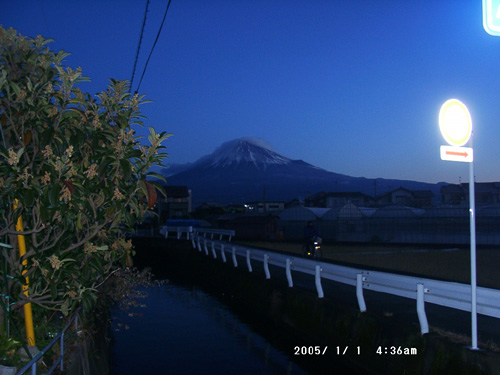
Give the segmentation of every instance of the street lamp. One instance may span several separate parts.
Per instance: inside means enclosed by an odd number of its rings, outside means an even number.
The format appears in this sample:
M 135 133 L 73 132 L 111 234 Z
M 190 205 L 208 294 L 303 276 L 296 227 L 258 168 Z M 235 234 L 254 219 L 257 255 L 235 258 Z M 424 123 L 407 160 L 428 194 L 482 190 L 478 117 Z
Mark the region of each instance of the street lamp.
M 477 300 L 476 296 L 477 292 L 476 271 L 476 242 L 475 219 L 475 197 L 474 180 L 473 151 L 472 147 L 463 147 L 472 138 L 472 122 L 470 114 L 465 104 L 456 99 L 450 99 L 442 105 L 439 115 L 439 124 L 441 132 L 445 140 L 451 146 L 441 146 L 441 159 L 451 161 L 468 162 L 470 166 L 469 191 L 470 213 L 470 248 L 471 270 L 471 300 L 472 350 L 478 350 L 477 341 Z

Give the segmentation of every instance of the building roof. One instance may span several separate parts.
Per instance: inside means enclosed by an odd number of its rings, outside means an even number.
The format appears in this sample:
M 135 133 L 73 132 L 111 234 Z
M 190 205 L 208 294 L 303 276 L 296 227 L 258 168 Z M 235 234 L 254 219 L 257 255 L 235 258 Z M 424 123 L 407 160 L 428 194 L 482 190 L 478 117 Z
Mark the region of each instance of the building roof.
M 348 197 L 346 198 L 353 197 L 360 197 L 369 199 L 373 199 L 373 197 L 371 196 L 358 191 L 348 192 L 350 191 L 345 191 L 343 192 L 333 192 L 327 193 L 327 197 Z
M 392 196 L 395 192 L 402 191 L 404 191 L 412 194 L 412 196 L 414 192 L 413 191 L 403 187 L 399 187 L 397 188 L 382 194 L 376 197 L 376 200 L 379 200 L 383 198 Z
M 305 207 L 297 206 L 286 209 L 279 214 L 280 220 L 295 221 L 308 221 L 315 220 L 321 217 L 331 209 L 329 208 Z
M 309 207 L 308 207 L 304 207 L 304 208 L 309 210 L 313 212 L 313 213 L 317 218 L 321 218 L 326 212 L 330 211 L 330 208 Z

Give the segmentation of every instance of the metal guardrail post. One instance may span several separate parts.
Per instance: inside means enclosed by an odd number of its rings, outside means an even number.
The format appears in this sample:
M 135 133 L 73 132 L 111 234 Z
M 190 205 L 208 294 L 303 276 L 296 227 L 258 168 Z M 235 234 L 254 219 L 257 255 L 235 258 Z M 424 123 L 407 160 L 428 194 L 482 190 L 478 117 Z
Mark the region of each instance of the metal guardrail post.
M 228 238 L 227 242 L 231 242 L 232 237 L 236 234 L 234 230 L 212 229 L 196 228 L 188 227 L 190 231 L 196 233 L 197 236 L 202 236 L 206 238 L 210 238 L 212 240 L 216 237 L 218 236 L 220 242 L 221 241 L 223 240 L 224 236 L 228 236 Z
M 191 233 L 191 237 L 192 247 L 195 248 L 196 248 L 195 241 L 195 234 L 193 233 Z
M 213 242 L 212 241 L 211 246 L 213 257 L 215 260 L 217 257 L 215 249 L 215 242 Z
M 221 247 L 221 256 L 224 263 L 226 263 L 226 259 L 224 247 L 224 245 L 222 242 Z
M 318 298 L 323 298 L 324 296 L 324 294 L 321 283 L 321 277 L 320 272 L 321 274 L 321 269 L 320 265 L 316 265 L 315 270 L 315 283 L 318 295 Z
M 366 309 L 366 304 L 364 299 L 362 281 L 363 283 L 363 277 L 362 273 L 358 273 L 357 275 L 356 286 L 356 293 L 359 307 L 361 312 L 365 312 L 367 308 Z
M 205 254 L 208 255 L 207 240 L 205 237 L 203 245 L 204 247 Z
M 238 265 L 236 255 L 236 247 L 234 246 L 232 246 L 232 258 L 234 266 L 234 267 L 238 267 Z
M 289 287 L 293 287 L 293 281 L 291 273 L 291 261 L 288 257 L 286 260 L 286 275 Z
M 268 254 L 264 254 L 263 260 L 264 270 L 265 271 L 266 279 L 270 279 L 271 278 L 268 263 L 269 256 Z
M 417 286 L 417 312 L 421 328 L 421 331 L 422 335 L 423 335 L 429 332 L 429 328 L 427 319 L 425 311 L 424 290 L 424 286 L 422 283 L 418 283 Z
M 250 254 L 251 254 L 250 250 L 247 250 L 246 253 L 246 259 L 247 265 L 249 272 L 252 272 L 252 268 L 250 258 Z

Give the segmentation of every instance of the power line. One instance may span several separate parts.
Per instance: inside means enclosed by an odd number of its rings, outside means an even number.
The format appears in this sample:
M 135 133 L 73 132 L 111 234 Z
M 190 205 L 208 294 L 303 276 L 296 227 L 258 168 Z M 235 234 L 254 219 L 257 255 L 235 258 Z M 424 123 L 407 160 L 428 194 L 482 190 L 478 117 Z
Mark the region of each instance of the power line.
M 140 35 L 139 43 L 137 48 L 135 60 L 133 68 L 132 76 L 130 82 L 130 88 L 131 90 L 132 86 L 135 74 L 137 64 L 141 45 L 143 37 L 144 30 L 145 28 L 148 10 L 150 0 L 147 0 L 146 8 L 145 10 L 142 27 Z
M 166 8 L 162 22 L 159 29 L 154 43 L 152 47 L 147 60 L 138 86 L 136 91 L 139 91 L 139 89 L 146 71 L 148 64 L 152 54 L 160 35 L 163 26 L 169 9 L 171 2 L 171 0 L 169 0 Z

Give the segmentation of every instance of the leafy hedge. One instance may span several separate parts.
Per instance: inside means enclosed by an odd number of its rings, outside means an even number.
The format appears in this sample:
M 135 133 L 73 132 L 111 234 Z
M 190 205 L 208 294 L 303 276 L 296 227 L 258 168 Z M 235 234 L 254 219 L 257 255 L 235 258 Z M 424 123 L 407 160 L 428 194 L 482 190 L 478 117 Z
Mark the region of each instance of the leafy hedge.
M 148 172 L 153 165 L 160 165 L 164 156 L 162 142 L 172 134 L 158 133 L 150 127 L 149 145 L 142 145 L 132 127 L 143 125 L 140 107 L 145 101 L 137 94 L 131 94 L 126 81 L 111 80 L 107 89 L 95 95 L 84 93 L 77 85 L 86 80 L 81 70 L 63 66 L 63 60 L 69 54 L 50 50 L 47 45 L 50 41 L 39 36 L 35 39 L 21 36 L 15 30 L 0 28 L 0 123 L 1 127 L 0 152 L 0 242 L 9 242 L 14 248 L 2 248 L 4 266 L 0 271 L 3 283 L 3 295 L 9 296 L 14 310 L 28 302 L 67 314 L 81 304 L 88 308 L 95 302 L 98 288 L 115 269 L 125 266 L 132 251 L 131 242 L 125 240 L 124 232 L 131 229 L 155 204 L 158 185 L 148 177 L 161 177 Z M 16 236 L 21 234 L 25 236 L 27 254 L 20 260 Z M 25 276 L 29 276 L 29 296 L 22 293 Z M 25 227 L 22 231 L 16 230 L 16 224 L 20 216 Z

